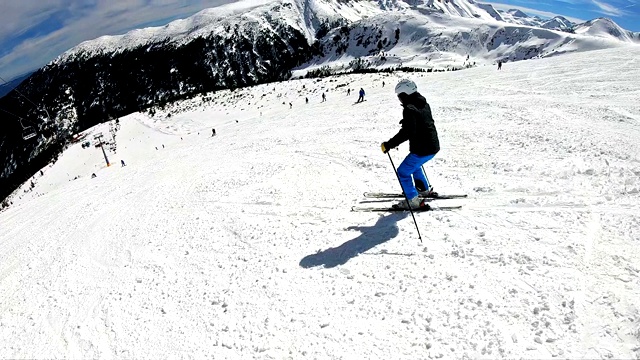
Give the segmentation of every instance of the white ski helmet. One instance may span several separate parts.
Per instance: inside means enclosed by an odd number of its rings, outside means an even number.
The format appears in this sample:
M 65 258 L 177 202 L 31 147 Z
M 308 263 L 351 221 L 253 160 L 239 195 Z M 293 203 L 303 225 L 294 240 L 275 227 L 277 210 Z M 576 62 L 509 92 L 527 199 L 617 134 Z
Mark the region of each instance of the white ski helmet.
M 398 83 L 395 88 L 395 93 L 398 95 L 402 93 L 409 95 L 414 93 L 417 92 L 417 85 L 412 81 L 408 79 L 403 79 L 398 82 Z

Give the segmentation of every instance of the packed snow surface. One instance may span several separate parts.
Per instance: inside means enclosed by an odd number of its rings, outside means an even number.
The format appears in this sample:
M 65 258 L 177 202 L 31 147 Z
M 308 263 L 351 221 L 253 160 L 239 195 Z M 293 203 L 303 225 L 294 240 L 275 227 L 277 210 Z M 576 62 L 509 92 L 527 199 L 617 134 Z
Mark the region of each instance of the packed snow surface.
M 106 167 L 100 149 L 74 144 L 51 166 L 15 194 L 12 207 L 0 213 L 0 358 L 178 358 L 253 359 L 600 358 L 640 358 L 640 81 L 640 48 L 620 48 L 505 64 L 500 72 L 493 65 L 446 73 L 372 74 L 291 81 L 211 94 L 174 104 L 152 116 L 138 112 L 120 119 L 115 152 L 106 150 L 112 166 Z M 382 206 L 388 203 L 364 203 L 363 191 L 399 192 L 399 186 L 387 155 L 381 153 L 379 144 L 397 133 L 402 112 L 392 88 L 401 76 L 413 78 L 431 105 L 443 150 L 425 166 L 429 179 L 440 193 L 469 193 L 469 199 L 432 202 L 436 205 L 463 205 L 463 209 L 415 214 L 424 241 L 420 242 L 410 214 L 350 212 L 352 206 Z M 109 141 L 114 122 L 90 129 L 88 139 L 101 132 Z M 390 153 L 397 167 L 409 150 L 406 143 Z M 360 86 L 366 90 L 366 102 L 354 105 Z

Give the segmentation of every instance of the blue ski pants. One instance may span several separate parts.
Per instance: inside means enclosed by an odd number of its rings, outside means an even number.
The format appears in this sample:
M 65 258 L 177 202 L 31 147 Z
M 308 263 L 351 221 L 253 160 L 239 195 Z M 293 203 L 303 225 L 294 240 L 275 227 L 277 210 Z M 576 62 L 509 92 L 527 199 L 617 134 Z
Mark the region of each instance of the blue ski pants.
M 399 179 L 404 192 L 409 200 L 417 196 L 418 196 L 418 191 L 415 186 L 413 179 L 422 181 L 429 190 L 430 185 L 422 168 L 422 165 L 432 159 L 436 155 L 434 154 L 425 156 L 421 156 L 411 153 L 404 159 L 404 160 L 397 169 Z

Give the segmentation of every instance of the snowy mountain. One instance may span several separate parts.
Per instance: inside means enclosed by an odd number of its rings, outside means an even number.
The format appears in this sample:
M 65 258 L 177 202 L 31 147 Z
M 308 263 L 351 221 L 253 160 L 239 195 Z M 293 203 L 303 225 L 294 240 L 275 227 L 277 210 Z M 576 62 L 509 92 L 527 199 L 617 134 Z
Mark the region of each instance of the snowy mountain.
M 500 15 L 490 4 L 481 4 L 471 0 L 454 0 L 450 1 L 432 0 L 427 0 L 425 1 L 419 1 L 411 3 L 410 4 L 423 11 L 423 13 L 437 13 L 455 17 L 475 18 L 487 21 L 496 20 L 502 20 Z
M 514 17 L 517 18 L 528 18 L 529 16 L 525 13 L 518 9 L 511 9 L 507 11 L 510 14 Z
M 503 20 L 508 23 L 528 26 L 535 27 L 540 27 L 546 21 L 536 16 L 530 16 L 526 14 L 520 10 L 516 9 L 512 9 L 507 11 L 503 10 L 498 10 L 499 13 Z
M 630 42 L 637 41 L 640 39 L 640 33 L 633 33 L 622 28 L 612 20 L 607 18 L 599 18 L 592 20 L 576 26 L 574 30 L 577 34 L 586 35 L 595 37 L 608 38 Z
M 285 0 L 256 5 L 252 2 L 241 2 L 217 8 L 205 10 L 187 19 L 175 21 L 163 27 L 140 29 L 121 36 L 106 36 L 83 43 L 61 55 L 52 64 L 61 64 L 99 55 L 112 54 L 154 44 L 169 44 L 175 47 L 181 47 L 199 39 L 226 34 L 231 28 L 238 29 L 240 33 L 253 32 L 262 28 L 270 29 L 285 24 L 293 30 L 304 34 L 308 44 L 319 41 L 331 47 L 330 42 L 336 42 L 335 33 L 345 35 L 349 28 L 361 28 L 367 33 L 360 36 L 357 40 L 383 31 L 390 45 L 393 31 L 408 18 L 417 17 L 419 22 L 427 22 L 426 30 L 430 32 L 429 37 L 433 37 L 441 27 L 437 24 L 445 21 L 459 32 L 463 29 L 468 32 L 475 31 L 479 28 L 494 25 L 491 30 L 498 31 L 495 21 L 506 22 L 515 19 L 514 24 L 557 30 L 571 30 L 575 24 L 560 16 L 547 20 L 531 17 L 519 10 L 510 10 L 511 19 L 506 19 L 489 4 L 478 3 L 472 0 L 443 0 L 373 2 L 367 1 L 341 2 L 334 0 Z M 377 45 L 382 35 L 365 43 L 348 44 L 348 48 L 361 47 L 363 55 L 368 55 L 375 49 L 367 45 L 373 42 L 379 49 L 389 50 L 395 47 Z M 629 36 L 611 20 L 607 20 L 607 32 L 623 41 L 632 41 L 634 36 Z M 580 32 L 599 37 L 603 25 L 595 20 L 582 25 Z M 478 22 L 468 21 L 464 18 L 483 20 Z M 332 31 L 334 36 L 325 36 Z M 597 28 L 588 32 L 593 25 Z M 437 52 L 448 51 L 439 48 Z M 517 55 L 511 60 L 519 60 Z M 410 42 L 419 42 L 412 38 Z
M 537 16 L 530 16 L 519 10 L 511 10 L 502 14 L 505 21 L 511 23 L 546 29 L 562 31 L 572 33 L 574 32 L 574 28 L 576 24 L 561 16 L 557 16 L 550 19 L 543 19 Z
M 488 65 L 455 72 L 355 74 L 280 82 L 203 94 L 168 104 L 153 116 L 144 110 L 86 129 L 91 147 L 74 144 L 66 149 L 55 164 L 45 166 L 12 197 L 13 204 L 0 215 L 0 359 L 163 359 L 186 358 L 209 359 L 634 359 L 640 357 L 640 107 L 640 47 L 626 47 L 508 63 L 499 71 Z M 365 191 L 400 192 L 394 170 L 379 144 L 397 133 L 402 110 L 392 89 L 401 76 L 413 78 L 431 106 L 442 149 L 425 167 L 431 184 L 442 193 L 466 193 L 469 199 L 430 202 L 433 206 L 462 205 L 462 210 L 415 213 L 422 243 L 410 214 L 350 212 L 351 206 L 389 206 L 363 197 Z M 93 147 L 93 135 L 101 134 L 111 142 L 113 128 L 118 152 L 106 149 L 112 167 L 106 167 L 101 149 Z M 389 153 L 397 167 L 409 150 L 406 143 Z M 366 89 L 366 102 L 354 105 L 359 87 Z
M 37 108 L 14 92 L 0 100 L 0 107 L 24 119 L 27 124 L 37 130 L 39 136 L 25 142 L 21 137 L 22 127 L 15 118 L 0 133 L 0 199 L 21 183 L 62 150 L 73 134 L 105 121 L 144 109 L 153 110 L 169 102 L 206 92 L 329 73 L 376 71 L 402 68 L 435 71 L 453 70 L 473 66 L 491 65 L 496 61 L 516 61 L 579 51 L 625 46 L 636 39 L 610 22 L 598 21 L 584 25 L 574 34 L 521 24 L 524 18 L 519 12 L 499 13 L 491 6 L 470 0 L 424 1 L 399 1 L 276 0 L 263 2 L 244 1 L 206 10 L 186 19 L 175 21 L 165 26 L 135 30 L 121 36 L 106 36 L 80 44 L 66 52 L 21 84 L 19 90 L 39 103 Z M 504 22 L 518 18 L 519 23 Z
M 554 29 L 562 31 L 574 32 L 574 29 L 576 25 L 572 22 L 561 16 L 557 16 L 544 22 L 539 26 L 546 29 Z
M 520 10 L 513 9 L 506 11 L 498 10 L 503 20 L 510 23 L 523 25 L 578 34 L 600 38 L 607 38 L 632 43 L 640 43 L 640 32 L 632 32 L 622 28 L 612 20 L 608 18 L 600 18 L 581 23 L 575 23 L 562 16 L 557 16 L 550 19 L 545 19 L 535 16 L 530 16 Z

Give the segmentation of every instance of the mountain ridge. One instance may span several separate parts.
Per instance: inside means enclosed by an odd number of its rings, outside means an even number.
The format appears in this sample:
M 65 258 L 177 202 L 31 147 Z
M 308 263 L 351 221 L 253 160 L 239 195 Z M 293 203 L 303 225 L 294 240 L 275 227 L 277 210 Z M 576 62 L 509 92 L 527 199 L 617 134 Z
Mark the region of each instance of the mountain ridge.
M 581 32 L 593 36 L 598 36 L 597 31 L 588 31 L 591 26 L 598 25 L 598 21 L 607 21 L 617 30 L 621 41 L 636 41 L 640 35 L 621 28 L 613 20 L 606 18 L 593 19 L 582 24 L 576 24 L 561 16 L 545 19 L 529 16 L 520 10 L 513 9 L 506 12 L 520 19 L 516 21 L 503 17 L 504 11 L 497 10 L 491 5 L 468 0 L 449 0 L 444 2 L 437 0 L 402 1 L 380 2 L 367 1 L 341 2 L 350 6 L 340 5 L 341 1 L 329 0 L 270 0 L 256 4 L 248 2 L 239 2 L 203 10 L 188 18 L 174 21 L 166 25 L 133 30 L 121 35 L 110 35 L 83 42 L 65 52 L 52 61 L 53 64 L 70 60 L 78 53 L 94 53 L 115 52 L 128 47 L 135 47 L 166 40 L 179 46 L 195 39 L 218 31 L 218 22 L 262 8 L 267 8 L 277 3 L 294 4 L 298 9 L 298 14 L 289 14 L 293 16 L 299 15 L 307 23 L 298 24 L 299 28 L 306 31 L 311 43 L 315 38 L 315 28 L 312 20 L 318 18 L 314 13 L 320 14 L 324 18 L 330 20 L 338 14 L 346 21 L 358 21 L 365 17 L 373 16 L 390 11 L 400 11 L 414 8 L 456 17 L 462 17 L 486 20 L 494 20 L 511 24 L 523 25 L 553 30 L 566 31 L 580 25 Z M 339 5 L 339 11 L 334 8 Z

